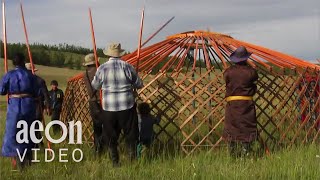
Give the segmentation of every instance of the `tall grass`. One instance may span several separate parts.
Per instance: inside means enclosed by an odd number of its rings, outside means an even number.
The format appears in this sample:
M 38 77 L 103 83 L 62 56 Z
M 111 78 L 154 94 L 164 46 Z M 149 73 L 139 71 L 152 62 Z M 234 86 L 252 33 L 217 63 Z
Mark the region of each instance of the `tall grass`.
M 141 159 L 131 164 L 122 157 L 122 167 L 116 168 L 112 167 L 107 155 L 105 155 L 100 158 L 95 158 L 90 149 L 84 147 L 85 159 L 79 163 L 70 162 L 66 163 L 60 163 L 56 161 L 52 163 L 47 163 L 43 162 L 34 164 L 23 172 L 15 172 L 11 171 L 9 159 L 0 158 L 1 171 L 1 179 L 70 179 L 319 179 L 320 173 L 320 156 L 319 147 L 315 146 L 309 146 L 307 147 L 300 147 L 289 150 L 283 150 L 267 156 L 257 159 L 234 159 L 228 156 L 227 152 L 223 151 L 208 153 L 204 152 L 187 157 L 177 154 L 173 157 L 169 157 L 164 154 L 158 156 L 151 160 Z

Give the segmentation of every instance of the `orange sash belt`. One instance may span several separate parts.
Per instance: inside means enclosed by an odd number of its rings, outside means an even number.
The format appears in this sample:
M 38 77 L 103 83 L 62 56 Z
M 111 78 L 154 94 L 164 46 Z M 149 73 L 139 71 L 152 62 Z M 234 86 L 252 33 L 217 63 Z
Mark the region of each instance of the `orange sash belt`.
M 253 97 L 251 96 L 230 96 L 226 98 L 227 102 L 239 100 L 245 100 L 249 101 L 253 100 Z

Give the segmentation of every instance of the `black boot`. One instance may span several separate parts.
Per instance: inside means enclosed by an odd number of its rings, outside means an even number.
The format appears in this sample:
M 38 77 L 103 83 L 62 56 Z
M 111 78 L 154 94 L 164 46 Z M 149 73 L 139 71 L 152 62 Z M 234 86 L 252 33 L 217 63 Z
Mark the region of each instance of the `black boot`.
M 109 152 L 110 154 L 110 158 L 112 162 L 114 168 L 115 167 L 120 167 L 119 159 L 119 155 L 118 151 L 116 147 L 112 147 L 114 148 L 110 148 Z
M 130 161 L 132 162 L 137 159 L 137 145 L 135 144 L 131 144 L 133 145 L 129 145 L 128 148 L 128 156 Z

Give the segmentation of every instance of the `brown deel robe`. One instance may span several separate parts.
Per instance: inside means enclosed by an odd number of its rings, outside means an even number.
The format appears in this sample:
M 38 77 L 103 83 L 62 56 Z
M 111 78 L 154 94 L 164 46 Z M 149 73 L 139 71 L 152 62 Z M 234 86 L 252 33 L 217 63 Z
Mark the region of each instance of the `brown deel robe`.
M 91 83 L 95 75 L 96 71 L 96 67 L 94 66 L 89 66 L 91 67 L 87 67 L 86 72 L 84 74 L 84 82 L 86 86 L 88 93 L 91 102 L 98 102 L 99 100 L 99 91 L 96 91 L 96 94 L 93 96 L 94 89 L 93 88 L 91 85 Z
M 227 102 L 225 113 L 225 119 L 223 137 L 228 141 L 251 142 L 257 138 L 257 121 L 256 114 L 255 105 L 254 101 L 242 100 L 233 101 Z M 226 84 L 226 97 L 231 96 L 252 96 L 257 92 L 257 87 L 254 82 L 258 80 L 258 75 L 255 69 L 247 65 L 237 65 L 230 66 L 224 73 L 224 77 Z

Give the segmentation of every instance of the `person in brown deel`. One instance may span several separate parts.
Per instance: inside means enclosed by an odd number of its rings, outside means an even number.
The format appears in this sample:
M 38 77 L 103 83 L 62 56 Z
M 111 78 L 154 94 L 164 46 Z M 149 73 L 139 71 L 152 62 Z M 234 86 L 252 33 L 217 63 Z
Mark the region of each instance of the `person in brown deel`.
M 251 145 L 257 138 L 257 120 L 256 115 L 255 104 L 253 100 L 253 95 L 256 93 L 257 89 L 255 82 L 259 78 L 256 70 L 247 64 L 247 60 L 250 56 L 252 54 L 248 52 L 245 47 L 241 46 L 232 53 L 230 57 L 230 60 L 235 63 L 224 72 L 224 77 L 226 84 L 226 97 L 227 103 L 225 113 L 225 119 L 223 136 L 225 140 L 229 143 L 230 152 L 231 156 L 236 157 L 247 156 L 252 150 Z
M 40 89 L 40 93 L 41 93 L 39 97 L 35 98 L 36 106 L 36 119 L 34 120 L 38 120 L 41 122 L 45 121 L 44 120 L 43 112 L 46 112 L 47 115 L 51 115 L 50 102 L 50 97 L 45 80 L 40 77 L 36 75 L 35 75 L 38 85 Z M 26 63 L 25 66 L 27 70 L 31 72 L 32 71 L 32 67 L 30 63 Z M 36 131 L 36 136 L 39 140 L 42 136 L 40 131 Z M 39 147 L 39 144 L 36 144 L 35 143 L 35 147 Z M 35 68 L 34 70 L 35 72 L 39 70 Z M 43 146 L 43 140 L 40 144 L 41 145 Z M 36 127 L 37 129 L 38 127 L 38 123 Z
M 89 106 L 90 114 L 92 118 L 93 121 L 94 139 L 95 152 L 99 155 L 102 151 L 103 150 L 102 121 L 103 111 L 101 105 L 99 91 L 96 91 L 91 85 L 91 83 L 95 74 L 97 69 L 96 66 L 94 54 L 90 54 L 86 55 L 84 61 L 83 66 L 87 67 L 84 73 L 84 80 L 89 97 L 90 97 L 89 102 Z

